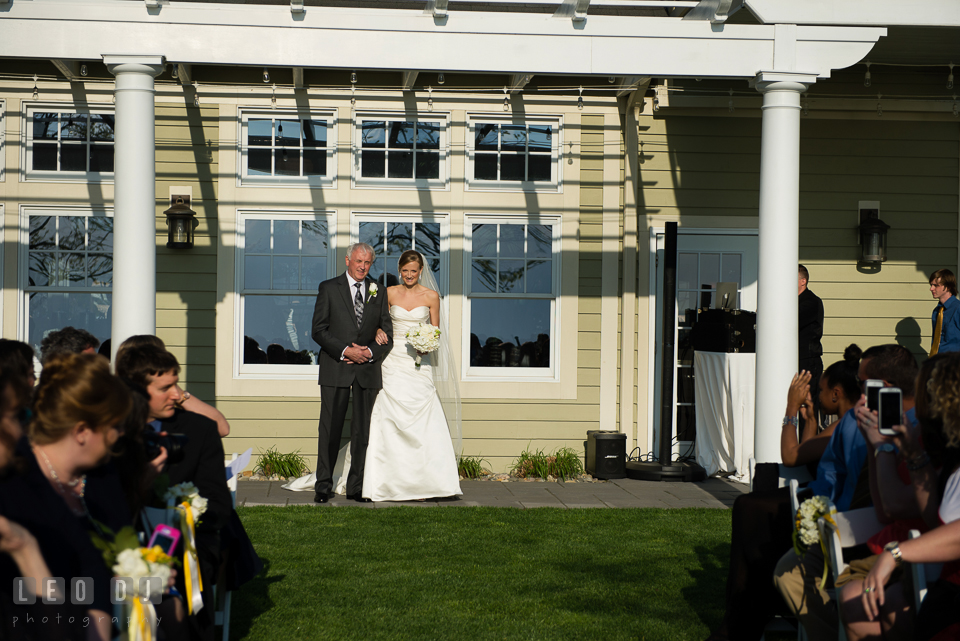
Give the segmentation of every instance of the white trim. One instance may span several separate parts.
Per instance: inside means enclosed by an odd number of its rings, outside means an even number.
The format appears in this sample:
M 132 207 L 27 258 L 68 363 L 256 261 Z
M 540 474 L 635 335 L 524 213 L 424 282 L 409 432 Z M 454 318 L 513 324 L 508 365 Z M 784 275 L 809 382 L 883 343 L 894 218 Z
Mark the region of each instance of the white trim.
M 315 365 L 252 365 L 243 363 L 244 349 L 244 298 L 247 294 L 244 288 L 245 225 L 248 218 L 285 221 L 322 220 L 327 224 L 327 263 L 324 281 L 335 274 L 336 242 L 336 210 L 238 208 L 236 215 L 236 230 L 235 264 L 233 324 L 234 334 L 231 369 L 235 380 L 301 380 L 316 381 L 319 375 L 319 367 Z M 314 289 L 306 290 L 263 290 L 264 295 L 315 297 Z
M 617 416 L 617 376 L 618 360 L 624 367 L 628 366 L 628 355 L 618 353 L 618 322 L 621 316 L 618 312 L 618 307 L 623 301 L 620 295 L 619 272 L 619 263 L 622 256 L 620 224 L 620 204 L 621 190 L 605 186 L 603 190 L 602 211 L 601 270 L 600 418 L 600 430 L 619 431 Z M 619 145 L 620 119 L 618 113 L 606 113 L 604 120 L 604 149 L 611 149 Z M 603 156 L 603 184 L 619 181 L 621 155 L 606 152 Z M 627 434 L 628 445 L 632 444 L 633 435 Z M 631 408 L 619 408 L 623 413 Z
M 560 382 L 561 308 L 562 303 L 561 284 L 562 256 L 561 244 L 562 236 L 562 216 L 558 214 L 511 214 L 465 213 L 463 233 L 463 296 L 462 333 L 464 337 L 461 354 L 462 380 L 470 382 Z M 550 334 L 550 368 L 505 367 L 501 368 L 470 367 L 470 341 L 465 338 L 471 336 L 470 315 L 471 308 L 472 252 L 472 228 L 473 224 L 519 225 L 552 225 L 552 291 L 548 294 L 526 294 L 506 295 L 494 293 L 476 297 L 497 299 L 510 298 L 551 300 Z
M 337 176 L 336 165 L 338 137 L 338 111 L 334 108 L 320 109 L 280 108 L 274 109 L 247 106 L 239 108 L 237 122 L 237 187 L 282 187 L 311 188 L 315 187 L 336 188 Z M 299 120 L 323 120 L 327 122 L 327 146 L 322 148 L 326 153 L 326 174 L 309 176 L 245 176 L 248 157 L 246 139 L 247 123 L 251 117 L 276 120 L 281 119 L 293 119 L 290 115 Z M 300 147 L 296 148 L 298 152 L 303 152 L 302 142 Z M 274 145 L 270 150 L 275 152 L 278 148 Z
M 563 193 L 563 142 L 564 120 L 562 115 L 498 113 L 494 112 L 467 112 L 464 176 L 465 188 L 468 191 L 509 191 L 555 193 Z M 479 123 L 511 124 L 515 125 L 548 124 L 554 127 L 555 135 L 551 135 L 551 179 L 547 181 L 505 181 L 477 180 L 473 178 L 475 157 L 475 126 Z M 498 162 L 502 152 L 497 150 Z
M 7 150 L 5 145 L 6 133 L 6 102 L 4 99 L 0 99 L 0 182 L 4 182 L 6 177 L 6 152 Z
M 92 183 L 114 183 L 114 172 L 101 172 L 54 170 L 31 170 L 34 143 L 32 128 L 32 114 L 46 110 L 60 114 L 70 113 L 91 115 L 98 114 L 107 114 L 115 116 L 115 106 L 92 103 L 57 102 L 49 101 L 22 101 L 21 106 L 21 139 L 23 143 L 20 152 L 20 182 Z M 82 144 L 87 151 L 93 143 L 88 140 Z M 115 139 L 107 144 L 116 149 Z M 58 157 L 59 155 L 60 143 L 58 138 Z

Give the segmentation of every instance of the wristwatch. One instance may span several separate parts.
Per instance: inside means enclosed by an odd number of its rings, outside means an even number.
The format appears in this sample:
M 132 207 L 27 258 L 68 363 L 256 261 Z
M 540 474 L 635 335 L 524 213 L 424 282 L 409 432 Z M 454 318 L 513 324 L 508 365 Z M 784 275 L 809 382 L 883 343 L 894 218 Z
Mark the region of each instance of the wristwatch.
M 899 542 L 895 541 L 892 541 L 884 546 L 884 550 L 889 552 L 893 558 L 895 562 L 896 566 L 900 566 L 903 560 L 901 551 L 899 547 Z
M 890 453 L 895 455 L 898 453 L 898 449 L 891 443 L 886 442 L 882 443 L 875 448 L 875 458 L 881 453 Z

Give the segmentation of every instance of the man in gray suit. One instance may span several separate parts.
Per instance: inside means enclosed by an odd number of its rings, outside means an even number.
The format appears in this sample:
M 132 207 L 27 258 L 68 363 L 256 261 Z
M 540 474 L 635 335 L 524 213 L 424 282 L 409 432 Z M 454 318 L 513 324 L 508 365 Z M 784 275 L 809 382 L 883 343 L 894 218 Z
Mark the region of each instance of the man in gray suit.
M 346 273 L 319 284 L 312 324 L 312 337 L 322 347 L 318 358 L 321 395 L 321 410 L 319 422 L 318 455 L 314 502 L 326 504 L 332 491 L 332 472 L 338 453 L 347 407 L 352 393 L 353 405 L 351 424 L 351 464 L 346 484 L 347 498 L 360 502 L 370 502 L 362 497 L 363 475 L 371 412 L 382 383 L 380 362 L 392 347 L 393 327 L 389 312 L 386 288 L 381 288 L 367 275 L 375 259 L 374 249 L 366 243 L 357 243 L 348 248 L 346 256 Z M 386 345 L 378 345 L 375 339 L 378 328 L 384 330 L 390 340 Z

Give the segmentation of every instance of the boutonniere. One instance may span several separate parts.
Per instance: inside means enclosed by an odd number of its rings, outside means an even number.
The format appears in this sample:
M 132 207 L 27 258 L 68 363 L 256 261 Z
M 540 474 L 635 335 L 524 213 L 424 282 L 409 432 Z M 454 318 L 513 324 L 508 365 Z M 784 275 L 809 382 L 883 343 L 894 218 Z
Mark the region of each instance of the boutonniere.
M 376 282 L 371 282 L 368 289 L 367 303 L 370 303 L 372 299 L 376 296 L 378 289 Z

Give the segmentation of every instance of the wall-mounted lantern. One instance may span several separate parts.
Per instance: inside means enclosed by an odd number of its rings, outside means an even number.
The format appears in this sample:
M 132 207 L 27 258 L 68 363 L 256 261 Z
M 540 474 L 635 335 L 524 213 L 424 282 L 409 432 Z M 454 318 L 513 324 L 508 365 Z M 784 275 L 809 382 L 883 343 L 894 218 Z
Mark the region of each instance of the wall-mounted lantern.
M 186 249 L 194 247 L 194 230 L 196 213 L 185 204 L 183 198 L 178 196 L 174 205 L 165 211 L 168 227 L 168 235 L 167 248 Z
M 879 202 L 861 202 L 860 211 L 860 223 L 858 227 L 861 250 L 861 261 L 865 263 L 881 263 L 886 261 L 887 233 L 890 227 L 879 218 Z

